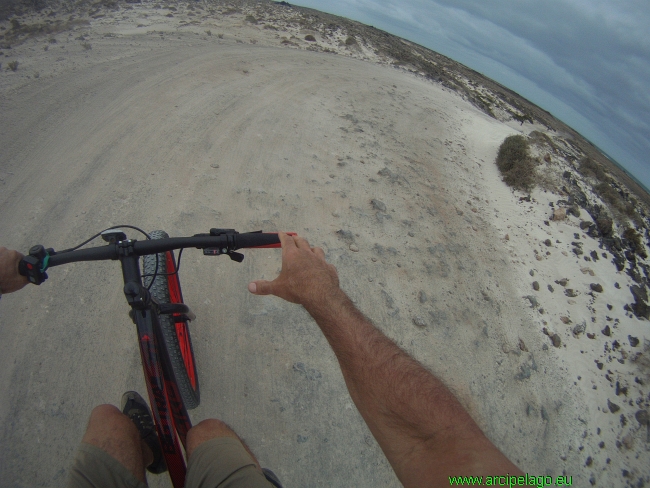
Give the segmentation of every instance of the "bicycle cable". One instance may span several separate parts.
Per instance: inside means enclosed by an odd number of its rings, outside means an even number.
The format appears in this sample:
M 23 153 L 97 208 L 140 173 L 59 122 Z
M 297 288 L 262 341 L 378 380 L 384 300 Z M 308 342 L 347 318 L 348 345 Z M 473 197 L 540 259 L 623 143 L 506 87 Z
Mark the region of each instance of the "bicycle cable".
M 146 236 L 147 240 L 152 240 L 151 236 L 141 229 L 137 227 L 124 224 L 126 225 L 116 225 L 99 232 L 82 243 L 72 248 L 56 252 L 59 253 L 64 253 L 76 250 L 102 235 L 102 233 L 112 229 L 129 228 L 136 230 Z M 147 288 L 148 292 L 150 290 L 157 276 L 158 276 L 159 260 L 158 254 L 156 254 L 156 266 L 153 274 L 145 274 L 141 277 L 146 277 L 153 276 L 151 282 Z M 181 248 L 179 252 L 178 259 L 175 272 L 160 274 L 160 276 L 170 276 L 178 273 L 180 266 L 183 249 Z

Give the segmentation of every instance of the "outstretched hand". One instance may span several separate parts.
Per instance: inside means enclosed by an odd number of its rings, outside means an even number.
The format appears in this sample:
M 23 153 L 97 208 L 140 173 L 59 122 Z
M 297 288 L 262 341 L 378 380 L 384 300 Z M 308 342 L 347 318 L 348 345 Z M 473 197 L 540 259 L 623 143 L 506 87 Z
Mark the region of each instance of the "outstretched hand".
M 20 261 L 24 256 L 17 251 L 8 249 L 4 247 L 0 247 L 0 294 L 13 292 L 19 290 L 29 283 L 28 278 L 19 274 L 18 269 Z
M 326 263 L 324 251 L 318 247 L 311 248 L 306 239 L 296 236 L 290 236 L 279 231 L 279 236 L 282 246 L 282 268 L 278 277 L 274 281 L 259 280 L 249 283 L 248 288 L 251 293 L 258 295 L 274 295 L 293 303 L 301 304 L 307 309 L 317 306 L 340 290 L 338 276 L 336 269 L 333 265 Z

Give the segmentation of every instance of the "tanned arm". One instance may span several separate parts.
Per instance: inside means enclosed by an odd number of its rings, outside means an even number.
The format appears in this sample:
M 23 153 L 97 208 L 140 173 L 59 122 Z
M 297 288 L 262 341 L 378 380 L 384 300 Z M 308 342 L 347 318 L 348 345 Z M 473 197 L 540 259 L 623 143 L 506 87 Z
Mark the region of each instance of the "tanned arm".
M 275 281 L 257 281 L 249 284 L 249 291 L 259 295 L 272 294 L 294 303 L 303 305 L 320 327 L 338 359 L 350 395 L 404 487 L 450 486 L 448 476 L 490 475 L 521 475 L 521 471 L 502 454 L 487 438 L 451 392 L 438 379 L 381 332 L 357 309 L 340 287 L 335 267 L 327 263 L 322 249 L 310 247 L 305 239 L 280 233 L 282 245 L 282 271 Z

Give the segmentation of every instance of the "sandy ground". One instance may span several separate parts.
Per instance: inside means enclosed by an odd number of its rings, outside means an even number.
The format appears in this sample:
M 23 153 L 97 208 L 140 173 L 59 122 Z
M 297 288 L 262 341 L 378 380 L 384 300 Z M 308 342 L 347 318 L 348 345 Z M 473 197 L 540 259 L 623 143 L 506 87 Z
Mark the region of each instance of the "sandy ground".
M 647 407 L 648 366 L 625 358 L 648 348 L 648 323 L 624 312 L 632 281 L 605 259 L 589 263 L 571 253 L 571 241 L 582 239 L 586 256 L 599 244 L 581 232 L 575 217 L 545 225 L 559 196 L 536 189 L 527 203 L 503 184 L 493 160 L 504 137 L 540 127 L 496 121 L 444 88 L 383 64 L 369 52 L 345 56 L 308 51 L 298 28 L 294 44 L 281 45 L 275 32 L 245 23 L 242 15 L 218 16 L 197 26 L 181 27 L 162 10 L 138 7 L 97 19 L 75 32 L 31 40 L 11 50 L 22 67 L 0 73 L 0 244 L 26 252 L 33 243 L 65 249 L 114 224 L 129 224 L 178 236 L 206 232 L 211 227 L 295 231 L 326 250 L 327 260 L 337 266 L 343 288 L 378 326 L 449 385 L 494 443 L 523 470 L 533 475 L 573 475 L 574 486 L 620 486 L 649 481 L 650 451 L 645 428 L 635 421 L 635 411 Z M 314 322 L 304 310 L 274 297 L 254 297 L 245 290 L 249 280 L 276 277 L 281 262 L 278 250 L 250 250 L 242 265 L 187 250 L 182 257 L 181 277 L 185 299 L 198 317 L 191 329 L 202 389 L 201 405 L 190 413 L 194 422 L 213 416 L 228 422 L 287 486 L 399 486 L 398 481 L 350 399 L 336 360 Z M 117 403 L 126 389 L 145 391 L 133 325 L 128 318 L 119 265 L 79 263 L 51 270 L 47 283 L 2 298 L 0 305 L 0 477 L 2 486 L 62 486 L 91 409 L 99 403 Z M 613 349 L 601 330 L 609 323 L 622 347 Z M 567 298 L 557 281 L 564 277 L 578 296 Z M 150 486 L 170 486 L 166 476 L 149 476 Z M 585 333 L 573 335 L 573 327 L 585 321 Z M 603 293 L 590 292 L 590 283 L 602 283 Z M 557 348 L 547 336 L 555 334 L 562 342 Z M 82 48 L 81 32 L 93 49 Z M 632 347 L 628 335 L 640 340 Z

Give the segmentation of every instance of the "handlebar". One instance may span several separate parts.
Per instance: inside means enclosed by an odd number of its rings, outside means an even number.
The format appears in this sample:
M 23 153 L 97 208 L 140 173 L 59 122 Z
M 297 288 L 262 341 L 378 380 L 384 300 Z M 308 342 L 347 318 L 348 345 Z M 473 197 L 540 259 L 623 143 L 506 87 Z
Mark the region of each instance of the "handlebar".
M 46 249 L 40 245 L 32 247 L 28 256 L 22 259 L 19 266 L 19 274 L 27 276 L 32 283 L 39 285 L 47 278 L 46 268 L 57 266 L 74 262 L 108 260 L 116 260 L 123 256 L 133 255 L 142 256 L 161 253 L 178 249 L 191 248 L 203 249 L 205 255 L 218 255 L 227 254 L 237 261 L 243 260 L 243 255 L 233 252 L 238 249 L 249 248 L 277 248 L 281 247 L 278 233 L 264 233 L 260 231 L 240 234 L 233 229 L 211 229 L 210 234 L 200 234 L 190 237 L 176 237 L 141 241 L 126 239 L 126 235 L 120 231 L 114 231 L 103 237 L 110 243 L 104 246 L 87 249 L 63 251 L 58 253 L 52 249 Z M 288 232 L 287 235 L 298 235 L 293 232 Z

